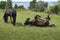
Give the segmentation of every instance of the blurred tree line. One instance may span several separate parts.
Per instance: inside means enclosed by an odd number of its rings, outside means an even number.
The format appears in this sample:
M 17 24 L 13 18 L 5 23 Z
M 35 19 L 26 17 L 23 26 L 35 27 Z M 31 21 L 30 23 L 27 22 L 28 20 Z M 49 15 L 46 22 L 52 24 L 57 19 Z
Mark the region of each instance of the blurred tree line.
M 0 1 L 0 9 L 5 9 L 6 3 L 5 1 Z
M 17 9 L 25 9 L 23 5 L 19 6 L 16 4 L 15 4 L 14 8 Z
M 30 2 L 30 6 L 29 9 L 33 11 L 40 12 L 52 13 L 59 14 L 60 12 L 60 2 L 59 0 L 56 4 L 55 2 L 55 5 L 51 6 L 48 6 L 48 2 L 41 1 L 41 0 L 37 2 L 35 1 L 37 0 L 34 0 Z
M 55 3 L 55 5 L 49 7 L 50 12 L 49 10 L 49 12 L 57 14 L 60 14 L 60 1 L 59 1 Z
M 30 2 L 30 7 L 28 8 L 34 11 L 43 12 L 44 12 L 44 10 L 48 7 L 48 3 L 43 1 L 36 2 L 36 0 L 34 0 Z
M 8 1 L 0 1 L 0 9 L 11 8 L 12 8 L 12 1 L 10 0 L 6 0 Z
M 48 6 L 48 2 L 41 1 L 41 0 L 37 2 L 37 0 L 34 0 L 30 2 L 30 5 L 28 9 L 36 12 L 42 12 L 51 13 L 60 14 L 60 1 L 56 2 L 55 5 L 52 6 Z M 14 8 L 12 6 L 12 1 L 10 0 L 6 0 L 8 1 L 0 1 L 0 9 L 10 8 Z M 16 3 L 14 7 L 16 9 L 20 9 L 18 8 L 23 9 L 24 9 L 24 8 L 23 4 L 22 6 L 18 6 Z
M 6 0 L 8 1 L 0 1 L 0 9 L 10 8 L 14 8 L 12 6 L 12 1 L 10 0 Z M 22 6 L 18 6 L 16 3 L 14 7 L 16 9 L 20 9 L 18 8 L 23 9 L 24 9 L 24 8 L 23 4 Z

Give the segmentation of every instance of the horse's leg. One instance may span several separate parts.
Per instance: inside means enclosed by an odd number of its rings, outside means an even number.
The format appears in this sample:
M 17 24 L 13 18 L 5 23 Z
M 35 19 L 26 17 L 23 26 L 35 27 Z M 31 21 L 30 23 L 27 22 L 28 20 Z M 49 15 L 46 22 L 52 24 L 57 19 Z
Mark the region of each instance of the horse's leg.
M 11 24 L 12 22 L 12 16 L 10 16 Z
M 8 22 L 8 14 L 6 17 L 6 22 Z
M 15 25 L 16 21 L 16 17 L 13 17 L 13 25 Z
M 13 23 L 14 26 L 16 22 L 16 12 L 14 13 L 12 13 Z

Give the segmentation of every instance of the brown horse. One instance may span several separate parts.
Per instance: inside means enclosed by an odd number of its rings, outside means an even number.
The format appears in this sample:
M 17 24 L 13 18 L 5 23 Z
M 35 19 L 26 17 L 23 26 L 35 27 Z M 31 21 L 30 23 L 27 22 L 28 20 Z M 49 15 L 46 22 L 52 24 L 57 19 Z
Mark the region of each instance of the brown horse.
M 48 13 L 48 16 L 46 18 L 42 19 L 41 20 L 41 16 L 37 15 L 36 15 L 34 20 L 31 21 L 31 25 L 40 26 L 48 26 L 49 24 L 49 22 L 50 18 Z
M 41 26 L 48 26 L 49 24 L 49 22 L 50 18 L 48 13 L 48 16 L 46 18 L 42 19 L 41 20 L 41 16 L 37 15 L 35 16 L 34 20 L 30 21 L 30 19 L 27 19 L 24 24 L 26 25 L 30 25 Z

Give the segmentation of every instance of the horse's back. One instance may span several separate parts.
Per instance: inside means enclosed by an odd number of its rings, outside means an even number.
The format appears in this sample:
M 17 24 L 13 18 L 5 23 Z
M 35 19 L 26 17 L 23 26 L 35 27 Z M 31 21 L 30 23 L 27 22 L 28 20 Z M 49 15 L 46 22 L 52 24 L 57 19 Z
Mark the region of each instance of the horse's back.
M 14 9 L 12 9 L 8 8 L 7 10 L 6 8 L 5 14 L 10 15 L 8 16 L 15 15 L 16 14 L 16 10 Z

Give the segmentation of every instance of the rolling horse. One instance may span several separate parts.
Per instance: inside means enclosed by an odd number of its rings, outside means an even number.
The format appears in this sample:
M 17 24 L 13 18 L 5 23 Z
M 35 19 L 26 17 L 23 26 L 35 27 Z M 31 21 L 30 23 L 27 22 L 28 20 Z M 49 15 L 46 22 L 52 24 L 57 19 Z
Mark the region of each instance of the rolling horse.
M 8 19 L 8 16 L 10 16 L 10 18 L 11 22 L 14 26 L 16 22 L 16 17 L 17 13 L 16 15 L 16 10 L 11 8 L 10 8 L 6 9 L 6 10 L 3 17 L 5 23 L 7 23 Z
M 49 24 L 49 20 L 50 20 L 52 19 L 48 16 L 50 15 L 48 13 L 47 17 L 46 17 L 42 19 L 36 18 L 34 25 L 39 26 L 48 26 Z M 39 20 L 38 21 L 38 19 L 39 19 Z
M 49 24 L 49 20 L 52 18 L 50 18 L 48 13 L 47 17 L 46 17 L 42 19 L 41 20 L 41 16 L 37 15 L 35 16 L 34 20 L 31 21 L 27 20 L 25 22 L 25 26 L 27 24 L 28 25 L 32 25 L 44 27 L 42 26 L 48 26 Z

